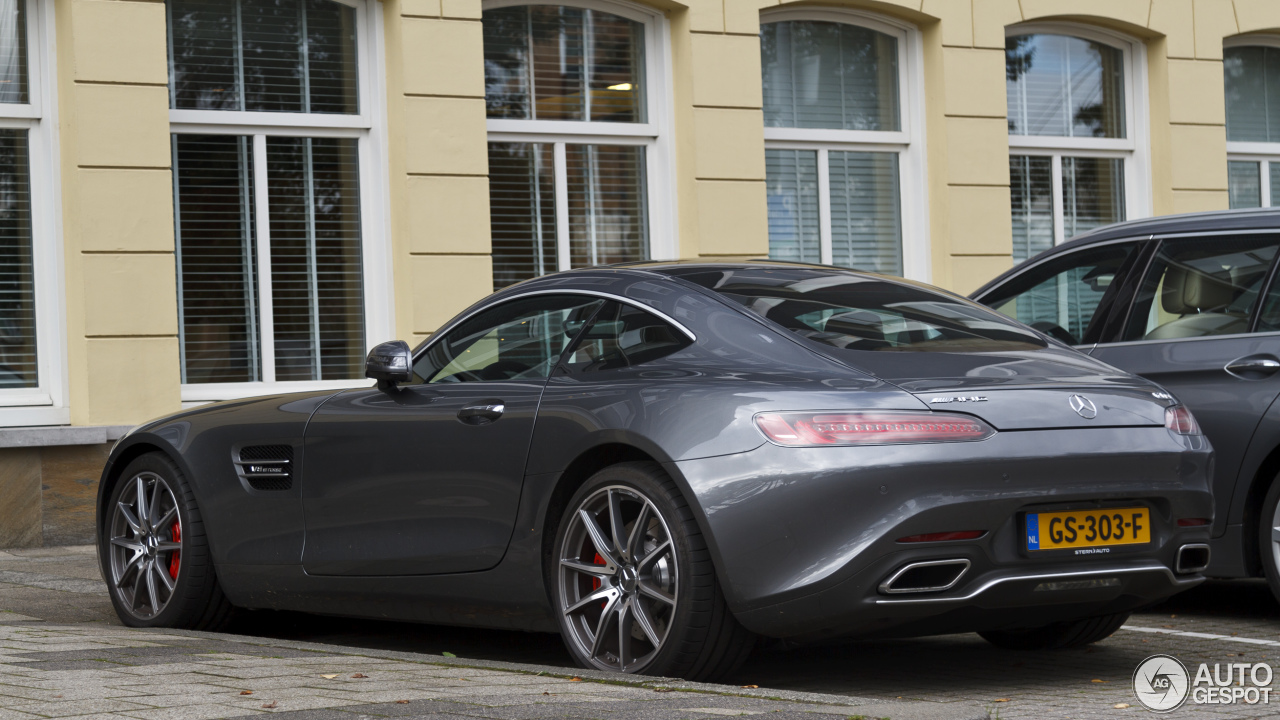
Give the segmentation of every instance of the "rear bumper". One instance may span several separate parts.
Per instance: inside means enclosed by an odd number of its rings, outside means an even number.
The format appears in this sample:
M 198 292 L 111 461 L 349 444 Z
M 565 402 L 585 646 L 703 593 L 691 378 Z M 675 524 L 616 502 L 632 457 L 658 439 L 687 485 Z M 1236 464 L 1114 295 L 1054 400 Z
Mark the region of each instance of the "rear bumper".
M 1180 528 L 1178 518 L 1212 518 L 1214 505 L 1208 487 L 1213 454 L 1203 438 L 1180 438 L 1161 427 L 1005 432 L 983 442 L 904 446 L 795 449 L 767 445 L 748 453 L 673 464 L 697 498 L 722 585 L 736 616 L 752 631 L 775 637 L 814 638 L 847 635 L 910 635 L 1017 627 L 1134 609 L 1195 585 L 1202 576 L 1173 572 L 1180 546 L 1208 542 L 1209 527 Z M 1025 513 L 1100 507 L 1145 507 L 1150 511 L 1152 542 L 1138 546 L 1115 546 L 1099 552 L 1028 551 L 1021 520 Z M 962 577 L 945 590 L 914 594 L 887 594 L 881 585 L 909 563 L 961 558 L 970 564 Z M 983 537 L 963 542 L 901 543 L 896 540 L 913 534 L 981 530 Z M 1036 590 L 1041 584 L 1091 578 L 1109 581 L 1095 586 Z

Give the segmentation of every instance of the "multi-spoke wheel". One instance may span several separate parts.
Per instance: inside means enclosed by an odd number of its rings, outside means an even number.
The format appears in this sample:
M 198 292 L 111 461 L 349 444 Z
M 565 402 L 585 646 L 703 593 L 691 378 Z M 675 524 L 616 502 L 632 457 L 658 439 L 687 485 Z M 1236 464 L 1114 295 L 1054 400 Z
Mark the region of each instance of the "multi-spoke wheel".
M 119 594 L 127 611 L 139 619 L 151 619 L 161 613 L 174 594 L 181 567 L 181 525 L 176 496 L 163 477 L 153 472 L 143 471 L 127 479 L 114 508 L 107 510 L 111 514 L 109 559 L 111 583 Z
M 1272 482 L 1259 511 L 1257 539 L 1262 570 L 1275 597 L 1280 601 L 1280 474 Z
M 218 585 L 196 501 L 181 471 L 170 459 L 156 452 L 136 457 L 124 469 L 105 502 L 99 507 L 99 552 L 103 574 L 118 615 L 126 625 L 138 627 L 178 627 L 214 630 L 225 622 L 232 609 Z
M 705 543 L 687 505 L 670 478 L 655 463 L 626 463 L 605 468 L 587 481 L 571 499 L 558 527 L 554 556 L 549 559 L 548 576 L 567 647 L 582 666 L 616 672 L 677 675 L 707 679 L 728 673 L 745 659 L 753 643 L 753 636 L 739 625 L 725 606 Z

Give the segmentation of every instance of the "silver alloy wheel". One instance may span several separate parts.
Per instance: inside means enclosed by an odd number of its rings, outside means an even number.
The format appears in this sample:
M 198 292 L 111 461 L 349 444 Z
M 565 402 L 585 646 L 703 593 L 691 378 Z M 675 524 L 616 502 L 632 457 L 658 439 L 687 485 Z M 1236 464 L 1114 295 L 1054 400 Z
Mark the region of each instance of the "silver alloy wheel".
M 1273 514 L 1270 533 L 1273 568 L 1280 574 L 1280 503 L 1278 503 Z
M 671 531 L 651 501 L 636 489 L 625 486 L 610 486 L 597 490 L 582 501 L 572 514 L 559 555 L 559 595 L 571 642 L 596 668 L 618 672 L 635 672 L 644 667 L 661 648 L 672 625 L 678 596 L 677 567 Z
M 151 619 L 163 611 L 172 597 L 180 571 L 181 541 L 181 521 L 174 492 L 162 477 L 152 472 L 142 472 L 127 481 L 112 515 L 109 550 L 111 581 L 124 607 L 137 619 Z

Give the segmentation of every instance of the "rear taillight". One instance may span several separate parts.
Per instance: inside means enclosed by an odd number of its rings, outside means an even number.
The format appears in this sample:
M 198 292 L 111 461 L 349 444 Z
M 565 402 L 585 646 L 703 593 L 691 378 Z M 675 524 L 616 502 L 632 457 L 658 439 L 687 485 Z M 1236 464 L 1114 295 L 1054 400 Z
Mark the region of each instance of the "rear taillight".
M 1190 410 L 1185 405 L 1177 405 L 1166 408 L 1165 413 L 1165 427 L 1179 435 L 1200 435 L 1201 431 L 1197 422 Z
M 763 413 L 756 416 L 756 424 L 772 442 L 785 446 L 846 446 L 981 441 L 995 434 L 995 430 L 978 419 L 965 415 L 945 413 L 901 411 L 875 411 L 851 413 L 817 413 L 809 412 Z

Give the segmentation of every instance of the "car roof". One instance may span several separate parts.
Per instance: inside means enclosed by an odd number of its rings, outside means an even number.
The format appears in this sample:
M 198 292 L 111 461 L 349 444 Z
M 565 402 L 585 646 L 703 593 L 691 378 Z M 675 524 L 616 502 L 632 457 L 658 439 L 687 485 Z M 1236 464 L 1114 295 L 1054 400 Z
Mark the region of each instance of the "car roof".
M 1145 239 L 1153 236 L 1213 232 L 1280 230 L 1280 208 L 1249 208 L 1170 215 L 1127 221 L 1106 225 L 1076 236 L 1062 244 L 1044 251 L 1028 259 L 1038 262 L 1044 259 L 1079 248 L 1118 239 Z M 970 297 L 980 296 L 1022 270 L 1030 263 L 1014 267 L 1002 273 L 971 293 Z

